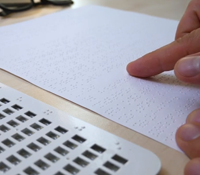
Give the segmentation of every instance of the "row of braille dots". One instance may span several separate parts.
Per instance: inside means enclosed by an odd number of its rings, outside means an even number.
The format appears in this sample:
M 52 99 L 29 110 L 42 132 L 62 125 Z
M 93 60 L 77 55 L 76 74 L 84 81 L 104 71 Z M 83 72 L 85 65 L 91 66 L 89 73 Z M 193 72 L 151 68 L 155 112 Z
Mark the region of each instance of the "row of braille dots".
M 34 39 L 40 37 L 42 36 L 40 35 L 43 35 L 41 31 L 44 30 L 45 30 L 46 35 L 47 34 L 50 34 L 52 30 L 53 31 L 54 31 L 58 29 L 56 26 L 58 25 L 52 26 L 51 24 L 51 27 L 47 27 L 48 23 L 45 24 L 47 25 L 43 25 L 46 27 L 41 28 L 41 27 L 37 29 L 36 28 L 32 29 L 34 28 L 30 27 L 27 29 L 25 30 L 29 30 L 31 31 L 35 30 L 34 31 L 34 38 L 31 33 L 33 32 L 28 33 L 30 32 L 26 33 L 28 32 L 23 32 L 22 31 L 23 35 L 20 33 L 16 33 L 18 34 L 14 37 L 9 37 L 9 43 L 15 43 L 17 42 L 17 38 L 19 39 L 20 37 L 20 40 L 22 43 L 26 41 L 27 39 L 29 40 Z
M 44 60 L 43 58 L 42 60 Z

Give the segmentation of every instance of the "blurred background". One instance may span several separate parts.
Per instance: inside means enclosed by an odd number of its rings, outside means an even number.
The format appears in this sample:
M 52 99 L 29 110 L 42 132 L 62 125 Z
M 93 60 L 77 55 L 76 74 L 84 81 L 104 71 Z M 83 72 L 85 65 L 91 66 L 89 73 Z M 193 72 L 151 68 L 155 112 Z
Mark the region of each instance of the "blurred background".
M 56 6 L 52 5 L 38 6 L 26 11 L 12 14 L 5 18 L 0 17 L 0 26 L 8 25 L 12 19 L 12 23 L 14 23 L 34 18 L 54 12 L 65 9 L 74 8 L 76 8 L 87 5 L 99 5 L 118 9 L 132 11 L 148 14 L 150 15 L 162 17 L 171 19 L 180 20 L 190 0 L 73 0 L 74 4 L 69 7 Z M 27 2 L 30 0 L 0 0 L 0 3 L 6 3 L 15 1 L 16 2 Z M 34 0 L 34 2 L 38 2 L 40 0 Z

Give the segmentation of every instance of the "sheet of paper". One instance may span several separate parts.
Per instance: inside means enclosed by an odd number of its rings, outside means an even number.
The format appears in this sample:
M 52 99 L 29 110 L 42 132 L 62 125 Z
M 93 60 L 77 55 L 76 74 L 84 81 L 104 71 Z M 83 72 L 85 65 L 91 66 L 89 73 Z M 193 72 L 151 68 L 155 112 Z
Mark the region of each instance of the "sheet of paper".
M 131 61 L 136 59 L 142 55 L 173 41 L 178 22 L 176 21 L 149 16 L 131 12 L 127 12 L 96 6 L 89 6 L 78 9 L 63 11 L 36 19 L 29 21 L 0 28 L 0 39 L 1 43 L 0 52 L 0 67 L 40 87 L 56 94 L 94 111 L 112 120 L 178 150 L 175 140 L 175 133 L 178 127 L 184 123 L 187 115 L 193 110 L 200 107 L 200 91 L 198 87 L 182 83 L 177 80 L 172 72 L 167 72 L 147 80 L 131 77 L 126 71 L 126 65 Z

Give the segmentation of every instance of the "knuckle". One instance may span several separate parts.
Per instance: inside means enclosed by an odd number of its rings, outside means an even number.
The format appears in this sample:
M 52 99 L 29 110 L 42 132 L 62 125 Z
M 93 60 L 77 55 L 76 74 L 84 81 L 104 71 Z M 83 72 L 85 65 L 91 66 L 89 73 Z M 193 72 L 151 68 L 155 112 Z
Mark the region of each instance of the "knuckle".
M 179 38 L 175 40 L 176 44 L 182 44 L 183 42 L 183 37 L 179 37 Z
M 200 43 L 200 28 L 198 29 L 197 29 L 189 33 L 184 35 L 184 36 L 179 38 L 175 40 L 175 44 L 178 45 L 183 46 L 184 48 L 188 48 L 184 50 L 185 54 L 187 55 L 192 54 L 196 52 L 199 52 L 200 50 L 200 45 L 197 43 Z
M 191 0 L 189 4 L 188 3 L 188 8 L 197 9 L 199 9 L 200 5 L 200 0 Z
M 177 44 L 191 44 L 195 42 L 196 44 L 196 42 L 200 42 L 200 28 L 195 30 L 194 30 L 191 32 L 187 34 L 186 34 L 183 36 L 175 40 L 176 43 L 177 41 Z

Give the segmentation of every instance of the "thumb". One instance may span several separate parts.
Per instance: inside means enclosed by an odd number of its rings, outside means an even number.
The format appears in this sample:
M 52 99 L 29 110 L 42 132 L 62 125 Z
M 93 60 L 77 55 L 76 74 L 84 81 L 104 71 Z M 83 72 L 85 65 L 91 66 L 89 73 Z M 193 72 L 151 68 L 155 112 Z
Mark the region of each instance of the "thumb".
M 132 62 L 127 65 L 127 70 L 130 75 L 138 77 L 149 77 L 160 73 L 164 71 L 168 71 L 174 69 L 174 67 L 178 60 L 189 55 L 194 54 L 200 52 L 200 28 L 189 33 L 169 44 L 140 58 L 137 60 Z M 182 79 L 181 76 L 180 79 Z
M 182 81 L 189 83 L 195 84 L 199 84 L 200 86 L 200 53 L 197 53 L 197 54 L 189 56 L 186 57 L 179 60 L 176 64 L 174 69 L 176 77 Z

